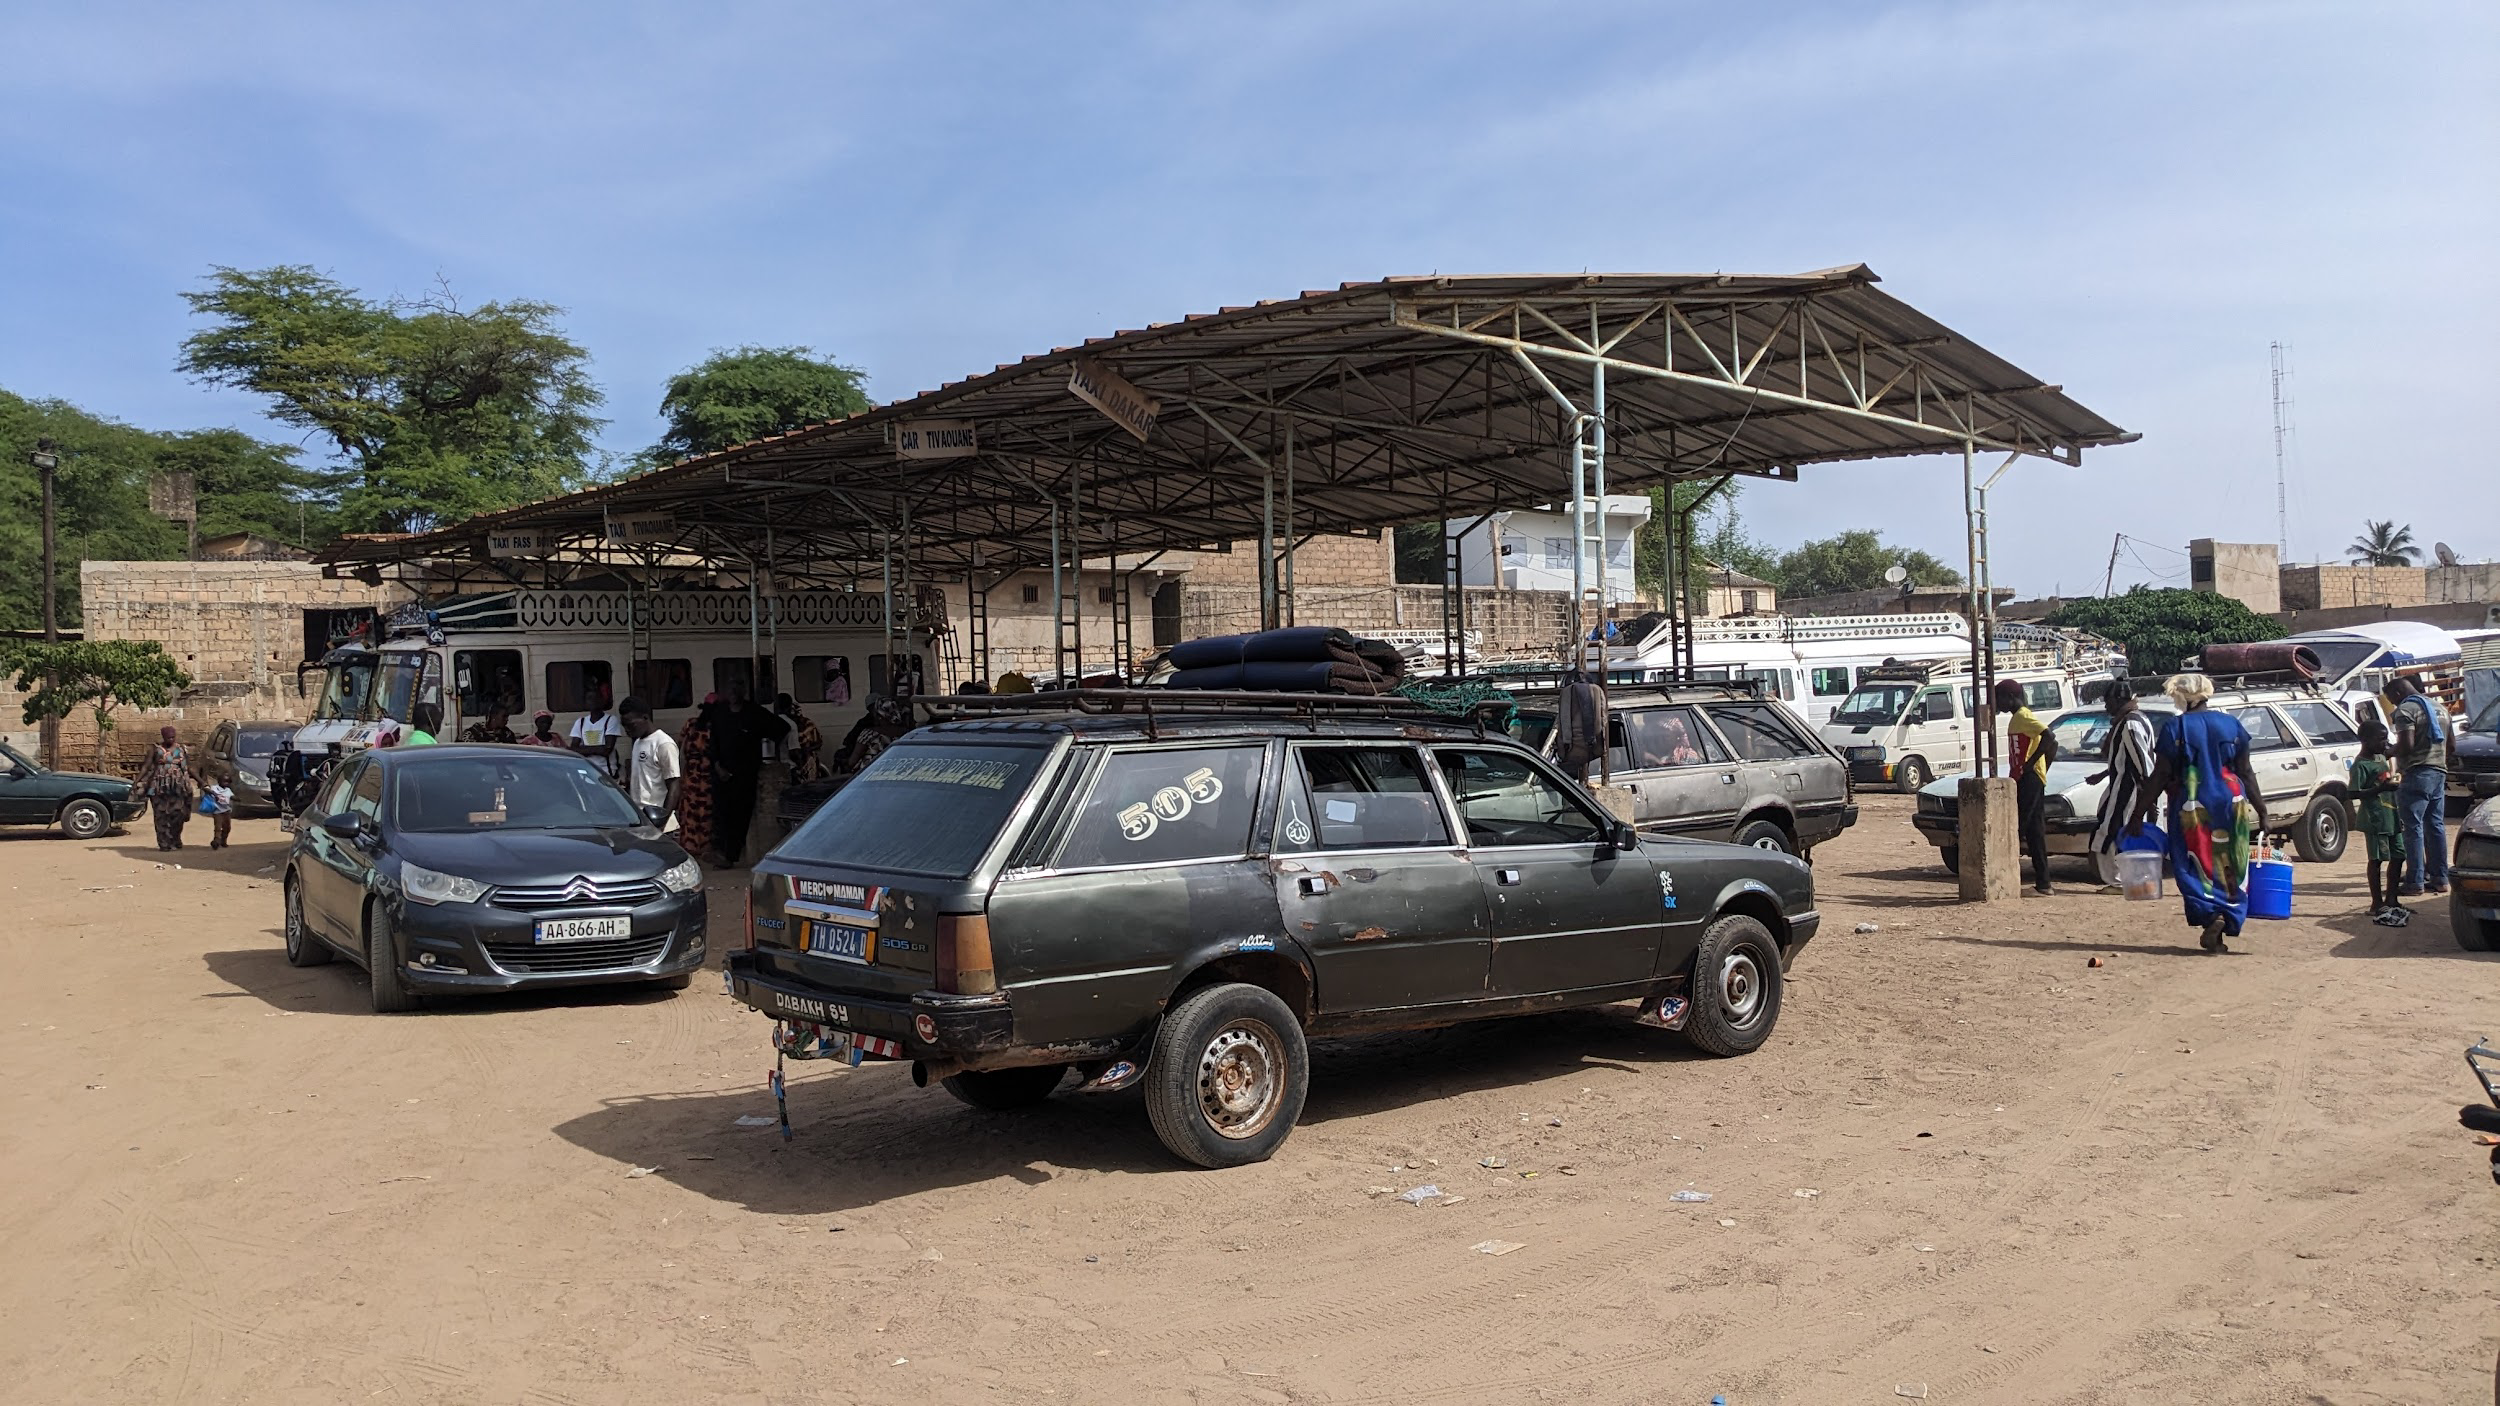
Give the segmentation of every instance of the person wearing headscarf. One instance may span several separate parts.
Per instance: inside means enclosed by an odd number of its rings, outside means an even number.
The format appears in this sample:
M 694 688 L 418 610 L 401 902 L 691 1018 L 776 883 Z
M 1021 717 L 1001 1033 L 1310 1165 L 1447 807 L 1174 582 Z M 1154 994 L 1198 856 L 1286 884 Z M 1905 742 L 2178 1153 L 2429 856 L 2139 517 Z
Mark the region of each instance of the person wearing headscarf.
M 2169 798 L 2168 851 L 2172 876 L 2182 897 L 2187 923 L 2201 929 L 2201 946 L 2209 953 L 2228 952 L 2226 938 L 2238 936 L 2247 917 L 2247 885 L 2254 838 L 2265 826 L 2261 792 L 2250 759 L 2250 737 L 2235 717 L 2209 708 L 2213 682 L 2203 673 L 2185 673 L 2170 678 L 2164 688 L 2180 710 L 2158 730 L 2155 771 L 2137 808 L 2137 825 L 2149 818 L 2156 800 Z
M 191 776 L 191 762 L 186 749 L 179 744 L 177 730 L 170 725 L 160 729 L 160 740 L 151 749 L 135 783 L 135 790 L 147 796 L 150 805 L 157 848 L 162 852 L 182 849 L 181 835 L 194 803 Z
M 2111 720 L 2103 769 L 2087 778 L 2093 784 L 2107 783 L 2090 846 L 2105 889 L 2118 887 L 2117 855 L 2120 839 L 2135 827 L 2133 822 L 2155 770 L 2156 733 L 2124 679 L 2112 681 L 2104 702 Z
M 521 745 L 563 748 L 569 747 L 569 739 L 553 730 L 554 715 L 550 710 L 542 709 L 536 712 L 533 719 L 534 731 L 517 739 Z
M 821 731 L 799 706 L 791 694 L 782 691 L 775 698 L 775 712 L 790 723 L 795 733 L 789 753 L 792 782 L 805 782 L 819 779 L 824 773 L 822 754 L 825 743 Z
M 678 821 L 677 842 L 689 855 L 710 859 L 712 851 L 717 777 L 714 748 L 719 707 L 718 694 L 708 694 L 679 734 L 681 777 L 676 815 Z
M 863 770 L 888 749 L 894 741 L 912 730 L 913 722 L 909 704 L 901 699 L 880 695 L 870 699 L 864 716 L 845 739 L 842 770 L 854 774 Z

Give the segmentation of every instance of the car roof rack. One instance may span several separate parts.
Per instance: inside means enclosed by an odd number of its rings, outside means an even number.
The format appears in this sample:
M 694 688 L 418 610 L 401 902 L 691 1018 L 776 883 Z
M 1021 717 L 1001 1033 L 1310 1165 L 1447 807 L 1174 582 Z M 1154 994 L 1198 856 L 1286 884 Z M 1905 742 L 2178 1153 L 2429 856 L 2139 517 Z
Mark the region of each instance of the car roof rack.
M 1154 688 L 1079 688 L 1019 694 L 939 695 L 915 699 L 939 722 L 986 716 L 1038 713 L 1073 713 L 1091 716 L 1139 716 L 1151 738 L 1159 719 L 1244 716 L 1285 718 L 1307 722 L 1314 730 L 1322 719 L 1363 718 L 1470 726 L 1481 736 L 1486 733 L 1488 720 L 1503 715 L 1514 705 L 1507 699 L 1485 700 L 1456 715 L 1400 695 L 1366 695 Z

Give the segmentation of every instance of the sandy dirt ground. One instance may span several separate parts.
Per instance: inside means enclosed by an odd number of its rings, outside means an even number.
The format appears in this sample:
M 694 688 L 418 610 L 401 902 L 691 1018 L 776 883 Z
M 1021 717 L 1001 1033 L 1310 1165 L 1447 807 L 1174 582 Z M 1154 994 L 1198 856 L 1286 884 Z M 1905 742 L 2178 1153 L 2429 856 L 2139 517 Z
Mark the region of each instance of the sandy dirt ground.
M 2398 932 L 2362 920 L 2359 861 L 2301 869 L 2296 920 L 2253 927 L 2244 956 L 2203 957 L 2175 911 L 2068 888 L 1992 912 L 1961 907 L 1897 798 L 1874 798 L 1858 828 L 1816 857 L 1827 925 L 1797 967 L 1773 1043 L 1745 1060 L 1699 1059 L 1619 1008 L 1320 1046 L 1305 1122 L 1275 1161 L 1230 1172 L 1182 1170 L 1157 1146 L 1136 1096 L 1062 1097 L 1033 1113 L 976 1115 L 894 1066 L 792 1068 L 794 1142 L 737 1120 L 771 1113 L 765 1024 L 703 979 L 692 991 L 567 994 L 375 1017 L 354 968 L 290 969 L 280 949 L 275 823 L 244 821 L 231 851 L 160 856 L 141 832 L 81 845 L 19 831 L 0 841 L 0 1179 L 0 1399 L 53 1402 L 523 1402 L 1384 1401 L 1789 1402 L 2256 1403 L 2472 1402 L 2490 1399 L 2499 1193 L 2453 1110 L 2478 1094 L 2459 1052 L 2500 1022 L 2492 960 L 2460 953 L 2437 912 Z M 742 875 L 716 879 L 714 935 L 730 936 Z M 1451 1195 L 1418 1207 L 1375 1192 L 1427 1183 Z

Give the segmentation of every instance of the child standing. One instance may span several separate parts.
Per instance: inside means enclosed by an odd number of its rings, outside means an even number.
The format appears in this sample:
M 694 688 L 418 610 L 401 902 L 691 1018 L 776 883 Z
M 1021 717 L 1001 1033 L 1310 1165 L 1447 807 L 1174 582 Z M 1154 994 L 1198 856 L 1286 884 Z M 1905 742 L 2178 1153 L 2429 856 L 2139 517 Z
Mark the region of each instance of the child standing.
M 2389 758 L 2387 728 L 2373 719 L 2360 725 L 2361 751 L 2348 768 L 2348 792 L 2357 804 L 2357 827 L 2365 839 L 2373 921 L 2382 926 L 2401 927 L 2409 921 L 2409 913 L 2396 902 L 2396 882 L 2404 854 L 2394 796 L 2401 782 Z
M 212 822 L 212 835 L 209 847 L 213 851 L 227 847 L 234 811 L 233 792 L 223 779 L 212 779 L 207 782 L 205 793 Z

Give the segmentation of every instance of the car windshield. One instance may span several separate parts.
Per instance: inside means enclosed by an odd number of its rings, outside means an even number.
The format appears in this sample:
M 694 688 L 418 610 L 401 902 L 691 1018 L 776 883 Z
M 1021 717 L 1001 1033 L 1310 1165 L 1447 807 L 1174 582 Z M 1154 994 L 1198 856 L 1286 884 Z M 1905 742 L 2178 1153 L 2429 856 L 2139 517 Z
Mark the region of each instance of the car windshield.
M 995 745 L 906 740 L 891 747 L 821 807 L 775 851 L 777 855 L 868 869 L 955 878 L 970 874 L 1050 757 L 1052 744 L 1041 742 Z
M 1898 720 L 1911 699 L 1922 685 L 1908 682 L 1865 684 L 1851 692 L 1831 717 L 1831 722 L 1849 724 L 1890 724 Z
M 272 729 L 260 730 L 256 729 L 239 732 L 236 742 L 235 753 L 238 758 L 253 760 L 265 759 L 273 755 L 281 743 L 292 736 L 292 729 L 282 730 Z
M 395 826 L 401 831 L 438 833 L 495 830 L 544 830 L 640 826 L 646 822 L 624 794 L 597 769 L 582 758 L 569 754 L 516 751 L 506 755 L 437 755 L 397 759 L 391 773 Z

